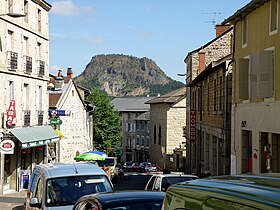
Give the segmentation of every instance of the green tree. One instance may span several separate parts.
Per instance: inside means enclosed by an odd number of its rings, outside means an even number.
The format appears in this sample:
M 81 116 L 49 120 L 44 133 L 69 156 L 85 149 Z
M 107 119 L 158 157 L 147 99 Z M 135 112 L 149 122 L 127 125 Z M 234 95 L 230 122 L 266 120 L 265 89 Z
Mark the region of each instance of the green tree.
M 118 112 L 111 103 L 109 97 L 106 93 L 102 92 L 96 88 L 93 88 L 90 95 L 88 99 L 95 107 L 93 113 L 93 145 L 96 150 L 105 152 L 112 157 L 114 152 L 120 149 L 121 137 L 121 123 L 120 118 Z

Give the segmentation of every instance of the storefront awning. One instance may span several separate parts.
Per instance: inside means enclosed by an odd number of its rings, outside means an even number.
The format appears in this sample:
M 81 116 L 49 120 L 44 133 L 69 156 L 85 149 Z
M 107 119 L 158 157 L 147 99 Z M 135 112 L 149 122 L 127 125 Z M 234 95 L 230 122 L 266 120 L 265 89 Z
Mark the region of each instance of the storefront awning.
M 11 129 L 10 131 L 22 144 L 22 148 L 27 148 L 39 146 L 48 144 L 59 140 L 59 136 L 51 126 L 39 126 L 35 127 L 19 128 Z

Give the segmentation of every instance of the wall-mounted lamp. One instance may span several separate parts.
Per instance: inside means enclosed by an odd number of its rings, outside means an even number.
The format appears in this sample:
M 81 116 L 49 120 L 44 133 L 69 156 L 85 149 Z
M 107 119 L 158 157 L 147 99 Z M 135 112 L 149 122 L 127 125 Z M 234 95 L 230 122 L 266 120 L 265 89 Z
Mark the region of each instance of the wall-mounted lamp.
M 241 127 L 244 127 L 242 128 L 246 127 L 246 121 L 244 120 L 242 121 L 241 122 Z

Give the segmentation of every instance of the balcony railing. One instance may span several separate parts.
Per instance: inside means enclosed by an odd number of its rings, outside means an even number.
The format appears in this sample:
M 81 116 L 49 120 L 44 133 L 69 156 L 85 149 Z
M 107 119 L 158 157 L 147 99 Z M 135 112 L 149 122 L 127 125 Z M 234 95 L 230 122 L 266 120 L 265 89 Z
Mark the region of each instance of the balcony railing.
M 39 126 L 43 125 L 43 123 L 44 111 L 37 111 L 38 116 L 37 114 L 38 120 L 38 124 Z
M 31 111 L 29 110 L 23 110 L 23 116 L 24 126 L 30 126 L 30 121 L 31 117 L 30 114 L 31 116 Z
M 7 66 L 8 70 L 12 71 L 16 71 L 17 70 L 18 58 L 18 54 L 16 52 L 8 51 L 7 52 Z
M 45 62 L 40 60 L 37 61 L 38 76 L 43 77 L 45 74 Z
M 27 74 L 31 74 L 32 72 L 32 57 L 26 56 L 24 56 L 23 63 L 24 61 L 23 65 L 24 63 L 24 73 Z

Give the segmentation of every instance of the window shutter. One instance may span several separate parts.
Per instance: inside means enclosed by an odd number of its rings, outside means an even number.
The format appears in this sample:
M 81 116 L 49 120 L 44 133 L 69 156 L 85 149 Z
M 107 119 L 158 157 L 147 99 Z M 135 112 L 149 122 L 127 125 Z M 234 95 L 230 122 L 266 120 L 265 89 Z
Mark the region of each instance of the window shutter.
M 258 93 L 259 91 L 259 97 L 263 98 L 268 97 L 272 97 L 273 95 L 274 80 L 274 76 L 273 55 L 273 51 L 261 51 L 259 54 L 258 64 L 259 70 L 259 84 L 258 89 L 259 87 Z
M 257 98 L 258 96 L 258 66 L 257 54 L 253 54 L 255 55 L 251 55 L 250 60 L 250 91 L 250 98 Z
M 249 63 L 249 59 L 240 59 L 239 62 L 239 99 L 248 99 L 248 75 Z

